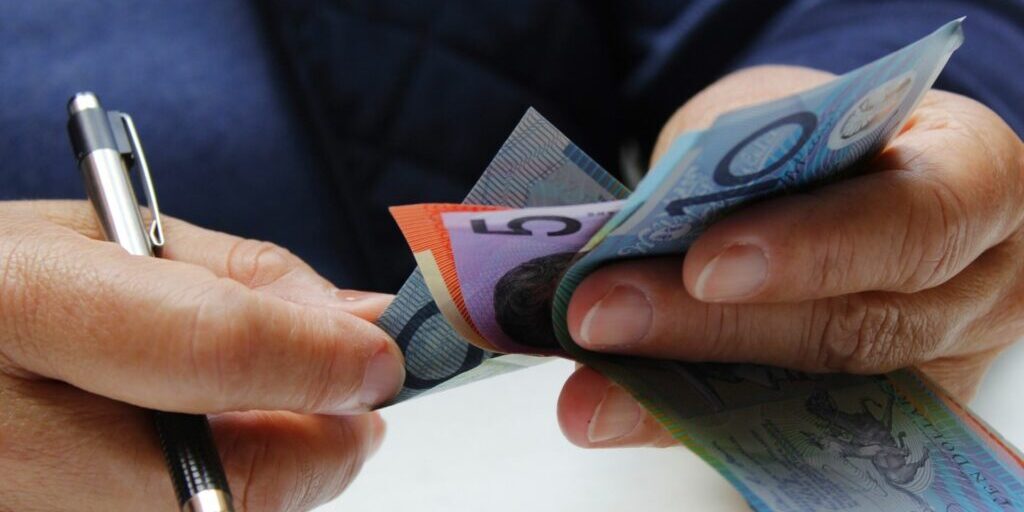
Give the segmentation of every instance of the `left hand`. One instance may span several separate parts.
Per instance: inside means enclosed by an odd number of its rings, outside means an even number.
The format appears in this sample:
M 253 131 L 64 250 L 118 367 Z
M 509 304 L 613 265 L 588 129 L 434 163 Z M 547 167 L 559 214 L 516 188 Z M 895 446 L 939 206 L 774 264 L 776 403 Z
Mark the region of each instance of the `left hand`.
M 630 261 L 605 267 L 592 275 L 575 291 L 567 318 L 575 342 L 590 350 L 692 361 L 755 362 L 814 372 L 837 371 L 872 375 L 915 365 L 959 400 L 970 399 L 990 362 L 1024 331 L 1024 144 L 996 113 L 969 98 L 935 90 L 927 94 L 905 127 L 858 177 L 744 208 L 713 225 L 684 256 Z M 675 444 L 672 438 L 623 390 L 589 368 L 581 368 L 565 383 L 559 403 L 559 420 L 568 439 L 584 447 Z M 832 75 L 808 69 L 776 66 L 746 69 L 723 78 L 685 104 L 664 127 L 654 154 L 655 161 L 679 133 L 705 126 L 724 111 L 786 95 L 828 80 Z
M 0 201 L 0 511 L 38 511 L 179 510 L 150 416 L 139 407 L 210 415 L 211 431 L 238 509 L 253 512 L 308 510 L 340 493 L 382 441 L 386 427 L 377 413 L 365 413 L 394 396 L 405 377 L 400 348 L 372 323 L 392 299 L 388 295 L 337 289 L 298 257 L 276 245 L 209 230 L 164 215 L 166 238 L 172 241 L 159 258 L 131 256 L 116 244 L 104 241 L 96 216 L 86 201 Z

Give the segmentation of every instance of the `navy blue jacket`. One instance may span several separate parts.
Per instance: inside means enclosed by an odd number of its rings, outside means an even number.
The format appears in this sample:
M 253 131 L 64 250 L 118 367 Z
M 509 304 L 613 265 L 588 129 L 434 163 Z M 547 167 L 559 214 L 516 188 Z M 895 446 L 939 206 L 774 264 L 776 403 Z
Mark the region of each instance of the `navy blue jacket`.
M 614 171 L 622 144 L 635 143 L 648 150 L 662 122 L 691 95 L 731 69 L 761 63 L 799 64 L 841 73 L 922 37 L 949 20 L 966 15 L 966 41 L 939 80 L 938 86 L 975 97 L 999 112 L 1019 133 L 1024 133 L 1024 4 L 1019 0 L 789 0 L 628 0 L 597 2 L 558 0 L 484 1 L 199 0 L 149 1 L 0 0 L 0 199 L 85 197 L 64 133 L 66 99 L 76 90 L 94 90 L 108 107 L 132 112 L 142 134 L 166 212 L 206 227 L 276 242 L 296 252 L 339 286 L 395 291 L 413 263 L 385 207 L 421 201 L 459 202 L 527 107 L 533 105 L 599 161 Z

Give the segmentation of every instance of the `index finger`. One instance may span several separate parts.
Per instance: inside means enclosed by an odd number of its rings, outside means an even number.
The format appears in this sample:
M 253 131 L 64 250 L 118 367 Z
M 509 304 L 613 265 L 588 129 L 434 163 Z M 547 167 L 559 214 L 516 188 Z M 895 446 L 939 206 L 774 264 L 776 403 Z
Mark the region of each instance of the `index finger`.
M 286 300 L 300 304 L 341 309 L 371 321 L 375 320 L 391 301 L 392 296 L 386 294 L 340 289 L 319 275 L 305 262 L 287 250 L 272 243 L 244 238 L 200 227 L 174 217 L 162 215 L 166 241 L 161 257 L 202 266 L 212 271 L 215 275 L 235 280 L 250 288 L 270 293 Z M 88 238 L 102 240 L 103 236 L 94 212 L 87 201 L 59 200 L 7 202 L 0 204 L 3 213 L 40 217 L 61 226 L 66 227 Z
M 946 283 L 982 254 L 1021 227 L 1022 213 L 1017 206 L 1024 200 L 1024 182 L 1021 178 L 1020 143 L 994 113 L 971 101 L 948 94 L 933 94 L 931 103 L 944 105 L 927 107 L 918 113 L 914 126 L 896 138 L 888 149 L 868 166 L 871 173 L 809 191 L 744 208 L 711 226 L 692 246 L 684 263 L 684 280 L 690 293 L 700 300 L 719 302 L 783 302 L 823 298 L 867 291 L 916 292 Z M 979 127 L 989 128 L 983 141 L 973 131 Z
M 3 355 L 30 372 L 71 383 L 81 389 L 145 407 L 186 412 L 212 412 L 252 409 L 280 409 L 304 412 L 355 412 L 378 405 L 396 392 L 405 376 L 399 349 L 379 328 L 344 311 L 304 306 L 251 290 L 236 281 L 218 277 L 207 269 L 179 262 L 129 256 L 113 244 L 85 240 L 65 229 L 40 221 L 30 240 L 0 237 L 0 248 L 7 257 L 3 259 L 0 329 L 5 335 Z

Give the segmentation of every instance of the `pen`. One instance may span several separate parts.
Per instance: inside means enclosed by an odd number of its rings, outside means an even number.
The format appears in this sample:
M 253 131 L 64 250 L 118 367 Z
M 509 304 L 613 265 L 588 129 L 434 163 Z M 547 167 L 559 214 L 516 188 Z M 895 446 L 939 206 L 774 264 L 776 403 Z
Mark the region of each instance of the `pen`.
M 116 242 L 132 255 L 157 257 L 164 244 L 163 233 L 155 190 L 142 147 L 131 117 L 124 113 L 104 110 L 93 93 L 81 92 L 74 95 L 68 102 L 68 127 L 72 148 L 84 179 L 87 192 L 107 239 Z M 213 442 L 208 419 L 203 415 L 151 411 L 154 423 L 171 477 L 180 509 L 184 512 L 232 512 L 231 496 L 219 457 Z M 128 171 L 136 165 L 139 169 L 142 184 L 152 219 L 146 228 Z

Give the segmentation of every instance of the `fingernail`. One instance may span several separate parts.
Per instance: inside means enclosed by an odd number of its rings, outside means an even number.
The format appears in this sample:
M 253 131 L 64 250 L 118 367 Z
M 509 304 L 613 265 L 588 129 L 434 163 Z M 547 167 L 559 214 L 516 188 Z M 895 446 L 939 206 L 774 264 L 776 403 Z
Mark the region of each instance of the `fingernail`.
M 617 285 L 588 311 L 581 322 L 579 333 L 581 344 L 591 348 L 614 346 L 626 346 L 641 341 L 649 331 L 653 313 L 648 297 L 635 287 L 627 285 Z
M 348 304 L 372 300 L 378 300 L 389 296 L 385 294 L 344 289 L 336 289 L 334 292 L 334 297 L 344 303 Z
M 694 290 L 697 299 L 708 301 L 719 301 L 745 297 L 757 291 L 766 280 L 768 271 L 768 262 L 765 252 L 758 246 L 747 244 L 729 246 L 708 263 L 700 273 Z
M 642 418 L 642 411 L 639 404 L 621 387 L 613 384 L 606 389 L 604 396 L 596 408 L 588 426 L 587 437 L 592 444 L 622 438 L 636 429 Z
M 404 369 L 398 357 L 385 348 L 373 356 L 367 365 L 359 393 L 360 404 L 370 409 L 393 397 L 399 390 L 404 380 Z
M 338 289 L 311 271 L 300 271 L 290 273 L 260 289 L 268 291 L 287 301 L 302 305 L 325 307 L 351 308 L 379 298 L 385 296 L 382 294 L 352 290 L 344 290 Z

